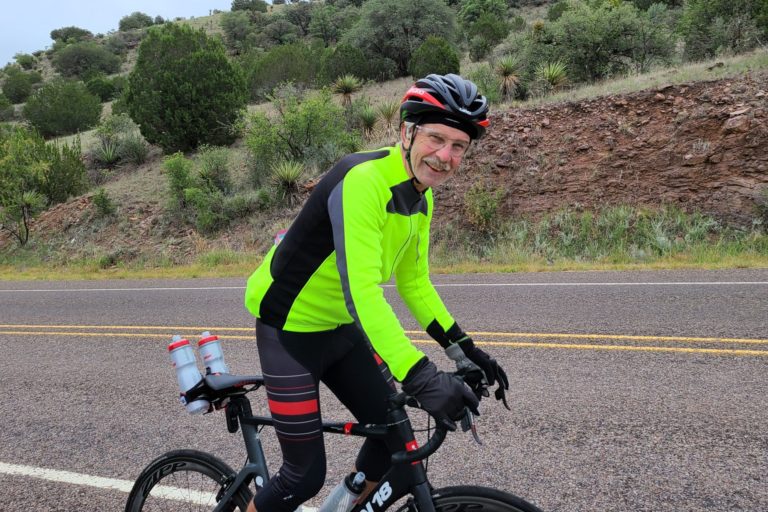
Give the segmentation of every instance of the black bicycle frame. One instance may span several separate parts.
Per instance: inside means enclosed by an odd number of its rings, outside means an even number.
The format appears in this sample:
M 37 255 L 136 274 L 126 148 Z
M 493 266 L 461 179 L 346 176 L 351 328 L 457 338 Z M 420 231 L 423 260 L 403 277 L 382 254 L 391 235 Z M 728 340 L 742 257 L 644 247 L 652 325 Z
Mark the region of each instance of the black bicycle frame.
M 396 439 L 403 442 L 403 451 L 393 454 L 391 467 L 365 499 L 353 508 L 351 512 L 381 512 L 409 493 L 413 496 L 420 512 L 435 512 L 431 496 L 431 488 L 427 480 L 425 468 L 421 461 L 437 449 L 445 437 L 445 431 L 437 430 L 428 443 L 422 447 L 418 447 L 410 421 L 404 409 L 406 395 L 399 394 L 391 396 L 386 425 L 362 425 L 354 423 L 322 423 L 322 430 L 329 433 L 381 439 Z M 257 426 L 274 426 L 274 418 L 266 416 L 254 416 L 246 396 L 233 397 L 226 409 L 228 431 L 234 434 L 241 425 L 248 456 L 248 461 L 231 482 L 225 482 L 223 495 L 217 497 L 219 503 L 213 512 L 221 512 L 240 488 L 247 487 L 254 479 L 260 488 L 268 481 L 269 476 Z

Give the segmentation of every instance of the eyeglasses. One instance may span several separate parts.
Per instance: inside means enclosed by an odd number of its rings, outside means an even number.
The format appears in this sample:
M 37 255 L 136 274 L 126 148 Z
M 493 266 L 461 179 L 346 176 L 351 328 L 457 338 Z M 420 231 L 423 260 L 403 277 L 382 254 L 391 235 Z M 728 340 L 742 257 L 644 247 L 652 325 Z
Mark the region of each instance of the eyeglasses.
M 461 140 L 449 139 L 445 137 L 437 131 L 421 126 L 416 126 L 417 131 L 422 133 L 426 136 L 423 139 L 424 144 L 433 151 L 438 151 L 450 144 L 450 155 L 455 158 L 464 156 L 470 146 L 470 142 Z

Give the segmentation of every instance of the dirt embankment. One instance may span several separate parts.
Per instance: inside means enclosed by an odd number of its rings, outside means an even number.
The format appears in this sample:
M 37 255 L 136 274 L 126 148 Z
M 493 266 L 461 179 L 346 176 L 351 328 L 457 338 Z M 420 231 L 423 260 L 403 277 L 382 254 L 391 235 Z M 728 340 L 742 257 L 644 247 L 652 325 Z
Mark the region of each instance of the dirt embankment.
M 589 209 L 609 205 L 627 204 L 641 206 L 677 205 L 687 211 L 698 210 L 731 224 L 746 226 L 752 222 L 756 195 L 768 184 L 768 72 L 733 79 L 666 86 L 636 93 L 501 112 L 492 116 L 491 132 L 465 164 L 466 175 L 438 193 L 438 207 L 449 217 L 460 215 L 463 194 L 477 181 L 505 191 L 500 210 L 505 216 L 523 215 L 536 216 L 564 207 Z
M 435 222 L 465 221 L 464 195 L 475 182 L 502 192 L 500 215 L 536 217 L 561 208 L 591 209 L 620 204 L 655 207 L 671 203 L 689 211 L 698 210 L 733 225 L 749 226 L 755 216 L 755 199 L 762 188 L 768 186 L 768 73 L 763 72 L 732 79 L 667 86 L 642 92 L 493 113 L 490 133 L 466 160 L 463 170 L 437 192 Z M 56 206 L 34 221 L 32 239 L 48 242 L 54 251 L 73 256 L 111 255 L 121 260 L 162 255 L 177 261 L 212 247 L 262 251 L 279 223 L 277 218 L 242 223 L 223 232 L 217 240 L 203 239 L 190 228 L 169 221 L 160 203 L 136 199 L 120 204 L 121 221 L 96 220 L 89 195 Z M 15 242 L 6 234 L 0 234 L 0 250 Z M 144 167 L 142 172 L 159 172 L 159 160 Z

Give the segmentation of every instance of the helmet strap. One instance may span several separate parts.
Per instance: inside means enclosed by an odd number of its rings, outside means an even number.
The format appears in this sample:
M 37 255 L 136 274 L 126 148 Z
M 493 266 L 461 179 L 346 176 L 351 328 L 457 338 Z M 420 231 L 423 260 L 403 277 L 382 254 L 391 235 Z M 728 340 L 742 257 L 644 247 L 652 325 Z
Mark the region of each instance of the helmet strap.
M 413 123 L 411 135 L 408 148 L 406 149 L 406 153 L 405 155 L 407 164 L 412 175 L 411 181 L 415 184 L 421 184 L 415 174 L 411 160 L 411 150 L 415 140 L 416 136 L 417 129 L 421 120 L 420 119 L 414 123 Z

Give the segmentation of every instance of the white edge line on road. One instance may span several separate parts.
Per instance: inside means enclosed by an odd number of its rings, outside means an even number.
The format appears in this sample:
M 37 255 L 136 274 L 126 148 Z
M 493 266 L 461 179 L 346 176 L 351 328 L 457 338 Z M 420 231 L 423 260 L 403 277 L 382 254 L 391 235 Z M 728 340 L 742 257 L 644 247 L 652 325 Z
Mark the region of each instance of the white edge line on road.
M 92 487 L 129 493 L 134 485 L 132 481 L 101 477 L 67 471 L 4 463 L 0 462 L 0 473 L 18 476 L 23 476 L 57 482 Z M 153 489 L 152 493 L 162 498 L 202 505 L 207 505 L 214 502 L 215 496 L 208 493 L 190 491 L 168 486 L 158 486 Z M 303 511 L 310 512 L 316 511 L 316 509 L 304 507 Z
M 129 493 L 133 486 L 133 482 L 125 480 L 115 479 L 95 476 L 67 471 L 42 468 L 37 467 L 4 463 L 0 462 L 0 473 L 12 475 L 23 476 L 58 482 L 95 487 L 103 489 L 117 490 L 125 493 Z
M 581 287 L 598 287 L 603 286 L 610 287 L 633 286 L 709 286 L 768 285 L 768 281 L 723 281 L 721 282 L 609 282 L 601 283 L 585 282 L 525 283 L 454 283 L 434 284 L 434 288 L 453 287 Z M 163 291 L 199 291 L 222 290 L 244 290 L 245 286 L 225 286 L 217 287 L 159 287 L 137 288 L 81 288 L 59 289 L 10 289 L 0 290 L 0 293 L 38 293 L 61 292 L 65 293 L 80 292 L 127 292 L 138 291 L 142 292 Z M 381 287 L 394 288 L 394 284 L 386 284 Z

